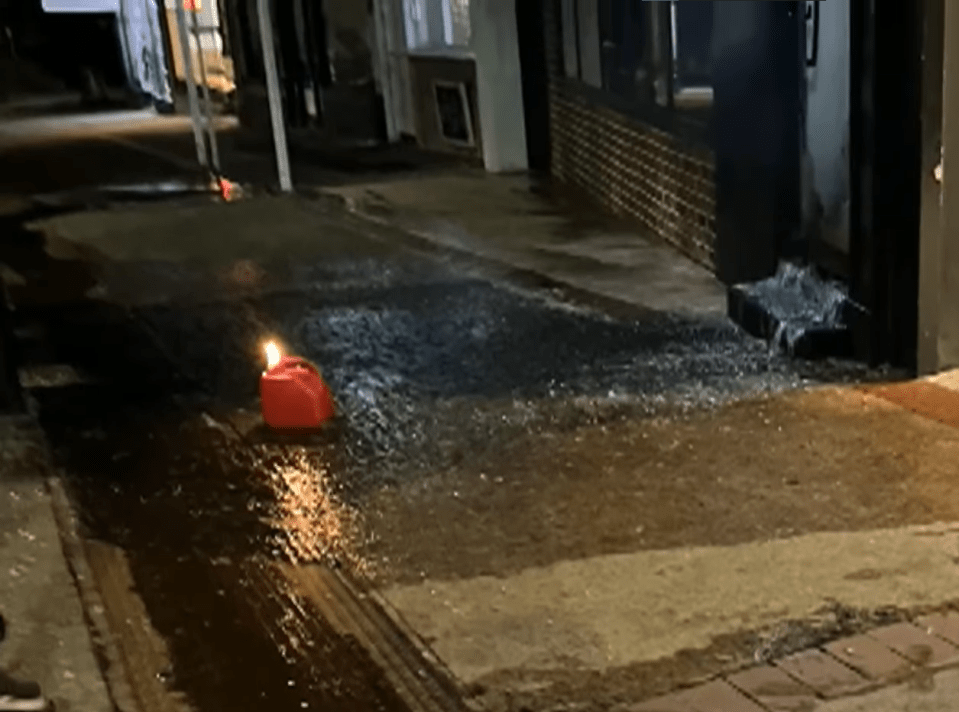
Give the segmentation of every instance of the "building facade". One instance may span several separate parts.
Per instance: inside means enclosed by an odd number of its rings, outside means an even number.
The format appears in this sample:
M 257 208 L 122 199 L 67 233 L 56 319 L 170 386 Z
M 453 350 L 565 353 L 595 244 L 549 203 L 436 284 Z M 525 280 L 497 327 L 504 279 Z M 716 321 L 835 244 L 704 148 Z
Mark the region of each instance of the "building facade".
M 109 54 L 118 53 L 121 58 L 124 81 L 127 87 L 147 100 L 159 104 L 168 105 L 172 102 L 171 81 L 169 70 L 170 57 L 164 39 L 162 14 L 156 0 L 42 0 L 43 11 L 52 18 L 51 33 L 59 25 L 67 36 L 75 36 L 74 47 L 89 40 L 93 45 L 108 42 L 111 46 L 101 48 L 98 53 L 84 52 L 71 52 L 74 61 L 80 65 L 96 65 L 99 72 L 104 73 L 109 63 Z M 95 38 L 89 36 L 92 20 L 111 26 L 113 36 L 108 39 L 101 34 Z
M 942 69 L 953 59 L 944 0 L 921 0 L 906 7 L 869 0 L 831 0 L 827 3 L 768 0 L 371 0 L 362 13 L 351 0 L 302 0 L 302 9 L 276 21 L 288 105 L 297 92 L 298 64 L 316 64 L 307 83 L 323 88 L 314 95 L 324 124 L 339 104 L 342 123 L 363 124 L 363 95 L 381 108 L 383 140 L 412 139 L 425 148 L 471 156 L 492 172 L 538 170 L 708 267 L 728 286 L 770 277 L 783 259 L 810 262 L 830 276 L 845 281 L 860 314 L 854 327 L 857 357 L 926 371 L 959 362 L 959 318 L 954 318 L 952 234 L 949 172 L 951 109 Z M 945 176 L 932 184 L 930 160 Z M 232 6 L 254 7 L 252 0 L 230 0 Z M 298 42 L 298 27 L 313 39 Z
M 791 37 L 792 42 L 766 47 L 766 54 L 788 67 L 803 37 L 798 3 L 780 3 L 782 18 L 772 18 L 770 2 L 753 3 L 768 7 L 767 17 L 740 2 L 644 2 L 633 0 L 376 0 L 381 76 L 391 140 L 408 133 L 427 149 L 473 153 L 492 171 L 533 169 L 581 192 L 610 212 L 630 219 L 708 268 L 723 272 L 717 258 L 717 160 L 713 44 L 727 37 L 714 31 L 715 23 L 746 22 L 755 36 L 759 26 Z M 785 162 L 807 165 L 808 218 L 792 216 L 794 223 L 817 221 L 814 175 L 842 172 L 842 150 L 819 140 L 814 157 L 825 166 L 819 174 L 800 135 Z M 829 122 L 830 92 L 845 100 L 849 90 L 842 83 L 819 82 L 815 116 Z M 842 201 L 849 198 L 832 175 L 822 179 L 828 193 L 830 220 L 841 223 Z M 818 54 L 833 63 L 838 61 L 832 44 Z M 752 70 L 770 57 L 748 56 Z M 797 182 L 792 199 L 800 206 L 802 185 Z M 832 229 L 833 242 L 843 244 L 841 228 Z M 830 25 L 832 36 L 840 44 L 842 30 Z M 751 270 L 726 270 L 736 280 Z M 793 64 L 797 73 L 803 70 L 798 53 Z M 831 6 L 845 6 L 848 15 L 848 0 L 837 0 Z M 777 225 L 776 231 L 806 231 Z M 805 89 L 796 75 L 793 90 Z M 743 97 L 726 100 L 744 107 Z M 726 97 L 740 88 L 726 86 Z
M 550 137 L 550 173 L 558 180 L 576 187 L 614 214 L 633 217 L 646 228 L 705 266 L 715 268 L 715 159 L 711 136 L 713 93 L 711 79 L 711 46 L 714 2 L 630 2 L 626 0 L 551 0 L 544 5 L 544 25 L 547 35 Z

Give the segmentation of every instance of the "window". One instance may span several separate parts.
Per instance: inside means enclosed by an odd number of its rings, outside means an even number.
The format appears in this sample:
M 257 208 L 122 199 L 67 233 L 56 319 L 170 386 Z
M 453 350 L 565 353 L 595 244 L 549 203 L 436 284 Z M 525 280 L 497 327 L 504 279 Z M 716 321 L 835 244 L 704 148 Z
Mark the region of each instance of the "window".
M 430 45 L 430 23 L 427 14 L 427 0 L 404 0 L 403 4 L 407 49 L 413 49 Z
M 643 0 L 602 0 L 599 4 L 599 19 L 603 88 L 626 99 L 635 97 L 639 88 L 647 85 L 646 52 L 649 41 L 648 23 L 645 16 L 648 8 Z
M 566 53 L 565 64 L 567 68 L 567 76 L 577 79 L 588 85 L 598 87 L 602 86 L 601 42 L 599 20 L 599 0 L 563 0 L 563 11 L 564 45 Z
M 674 101 L 678 107 L 697 108 L 710 105 L 712 100 L 711 79 L 711 50 L 713 15 L 713 2 L 678 2 L 674 0 L 670 3 Z
M 639 105 L 653 105 L 680 110 L 702 110 L 712 105 L 711 73 L 711 49 L 714 0 L 655 2 L 648 0 L 561 0 L 565 73 L 568 77 L 598 88 L 622 101 Z
M 444 19 L 444 39 L 447 46 L 460 47 L 468 47 L 470 40 L 469 0 L 447 0 L 442 3 Z
M 469 0 L 403 0 L 407 50 L 434 50 L 447 48 L 468 49 L 470 40 Z

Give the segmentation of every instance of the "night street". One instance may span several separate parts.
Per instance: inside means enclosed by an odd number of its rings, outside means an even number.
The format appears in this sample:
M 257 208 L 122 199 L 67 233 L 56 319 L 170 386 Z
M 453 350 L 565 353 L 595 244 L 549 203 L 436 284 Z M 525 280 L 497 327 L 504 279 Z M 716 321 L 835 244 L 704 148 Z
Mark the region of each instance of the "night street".
M 537 709 L 555 709 L 556 695 L 606 705 L 621 695 L 649 695 L 703 674 L 722 672 L 754 652 L 763 618 L 715 628 L 717 653 L 620 659 L 601 687 L 563 664 L 557 643 L 588 666 L 593 644 L 568 631 L 518 657 L 495 632 L 484 644 L 480 631 L 503 624 L 479 615 L 473 623 L 479 648 L 461 660 L 437 604 L 417 597 L 419 588 L 446 590 L 444 605 L 510 607 L 509 599 L 494 604 L 482 577 L 513 581 L 563 561 L 575 567 L 559 583 L 572 595 L 593 564 L 609 556 L 728 547 L 797 536 L 778 556 L 803 559 L 804 537 L 943 521 L 951 508 L 936 490 L 908 495 L 896 509 L 883 504 L 892 481 L 861 463 L 850 480 L 840 433 L 866 443 L 876 426 L 840 415 L 834 396 L 797 395 L 748 400 L 820 382 L 871 378 L 860 366 L 789 361 L 718 315 L 680 315 L 608 304 L 535 275 L 422 242 L 354 216 L 333 200 L 260 196 L 229 205 L 200 194 L 132 204 L 112 196 L 95 212 L 45 208 L 7 217 L 1 259 L 19 278 L 8 280 L 23 359 L 21 373 L 81 521 L 88 557 L 120 641 L 132 686 L 145 709 L 410 709 L 459 709 L 463 694 L 505 710 L 500 688 Z M 114 143 L 107 154 L 101 141 L 20 149 L 3 154 L 2 175 L 24 177 L 4 187 L 7 196 L 24 198 L 28 186 L 48 195 L 103 184 L 119 185 L 194 178 Z M 340 415 L 321 434 L 306 437 L 271 434 L 259 420 L 257 386 L 268 338 L 318 364 L 335 395 Z M 539 696 L 493 671 L 532 665 L 548 680 L 564 669 L 567 682 Z M 454 670 L 422 662 L 421 649 L 382 607 L 392 601 Z M 122 623 L 139 604 L 162 642 L 158 647 Z M 901 619 L 901 614 L 871 613 L 873 593 L 851 629 Z M 817 441 L 837 462 L 817 470 L 805 446 Z M 887 434 L 891 450 L 920 436 L 914 427 Z M 387 598 L 373 607 L 351 593 L 371 586 Z M 817 411 L 831 418 L 828 434 L 807 417 Z M 837 492 L 830 473 L 843 470 L 848 478 Z M 767 454 L 748 457 L 760 439 Z
M 954 712 L 959 694 L 959 500 L 954 497 L 959 449 L 959 217 L 951 215 L 949 92 L 952 12 L 941 0 L 892 10 L 871 2 L 640 3 L 578 0 L 219 0 L 0 0 L 0 634 L 0 712 Z M 324 400 L 326 384 L 336 413 L 318 427 L 284 429 L 273 419 L 302 413 L 317 426 Z
M 556 437 L 588 423 L 613 422 L 647 413 L 659 398 L 682 394 L 683 404 L 708 403 L 748 388 L 781 387 L 798 379 L 791 366 L 720 320 L 700 322 L 651 314 L 640 320 L 612 319 L 536 286 L 440 254 L 418 254 L 333 208 L 287 201 L 218 206 L 202 199 L 138 210 L 183 215 L 174 234 L 145 226 L 121 235 L 118 248 L 76 244 L 76 255 L 51 256 L 37 235 L 24 232 L 5 246 L 4 261 L 29 279 L 23 287 L 11 286 L 18 324 L 47 336 L 23 343 L 26 366 L 41 375 L 32 395 L 90 539 L 123 550 L 152 623 L 168 643 L 174 672 L 166 682 L 202 709 L 296 708 L 405 709 L 363 652 L 337 634 L 310 595 L 293 588 L 303 574 L 280 565 L 336 564 L 363 576 L 391 566 L 376 555 L 376 525 L 362 517 L 378 494 L 400 485 L 443 488 L 434 478 L 455 467 L 499 458 L 503 448 L 525 437 Z M 272 337 L 321 366 L 343 413 L 320 442 L 288 443 L 246 423 L 255 409 L 263 342 Z M 91 161 L 84 152 L 103 151 L 101 143 L 68 145 L 7 157 L 2 174 L 17 175 L 20 164 L 30 166 L 32 184 L 47 194 L 108 182 L 140 183 L 181 177 L 162 164 L 114 145 Z M 44 388 L 44 366 L 68 367 L 83 382 Z M 471 559 L 436 540 L 434 558 Z M 413 530 L 386 544 L 392 553 Z M 513 487 L 537 487 L 516 477 Z

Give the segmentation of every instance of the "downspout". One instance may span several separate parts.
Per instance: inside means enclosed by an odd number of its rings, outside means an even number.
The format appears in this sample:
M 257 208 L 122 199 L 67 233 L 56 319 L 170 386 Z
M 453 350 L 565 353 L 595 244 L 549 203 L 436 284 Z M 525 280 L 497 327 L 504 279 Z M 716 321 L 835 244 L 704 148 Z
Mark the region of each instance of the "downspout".
M 273 27 L 270 0 L 257 0 L 258 14 L 264 63 L 277 163 L 277 168 L 281 191 L 287 193 L 292 192 L 292 184 L 279 78 L 275 54 Z
M 207 132 L 206 137 L 210 151 L 212 166 L 216 174 L 220 174 L 220 166 L 218 146 L 213 115 L 211 105 L 211 98 L 206 69 L 204 54 L 203 39 L 206 28 L 201 31 L 197 18 L 197 12 L 191 12 L 191 18 L 190 29 L 196 42 L 198 66 L 200 72 L 201 88 L 203 99 L 205 124 Z

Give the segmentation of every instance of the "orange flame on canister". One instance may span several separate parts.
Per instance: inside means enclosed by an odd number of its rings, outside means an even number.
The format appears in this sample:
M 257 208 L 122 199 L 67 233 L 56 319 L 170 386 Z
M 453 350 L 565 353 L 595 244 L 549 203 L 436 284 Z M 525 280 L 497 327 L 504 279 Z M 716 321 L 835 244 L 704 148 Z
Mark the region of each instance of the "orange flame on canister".
M 266 344 L 264 348 L 266 355 L 268 370 L 271 370 L 279 364 L 281 359 L 281 352 L 279 347 L 275 342 L 271 341 Z

